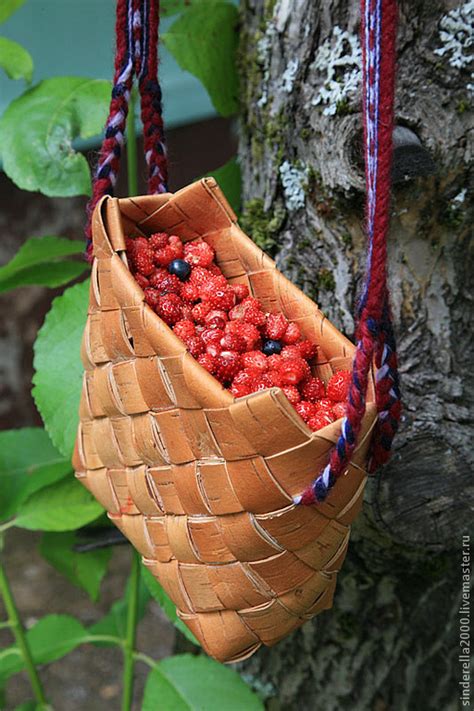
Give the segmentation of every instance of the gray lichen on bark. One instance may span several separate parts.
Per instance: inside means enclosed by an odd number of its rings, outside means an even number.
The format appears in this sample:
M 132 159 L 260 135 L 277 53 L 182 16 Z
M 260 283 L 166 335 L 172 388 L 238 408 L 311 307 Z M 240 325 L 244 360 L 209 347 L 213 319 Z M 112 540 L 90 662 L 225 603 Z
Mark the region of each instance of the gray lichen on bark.
M 261 652 L 244 667 L 267 690 L 270 708 L 291 709 L 457 709 L 456 614 L 461 586 L 459 564 L 460 536 L 469 530 L 473 505 L 471 429 L 473 392 L 472 369 L 472 252 L 469 239 L 470 214 L 466 191 L 472 154 L 468 100 L 469 71 L 451 66 L 447 55 L 439 56 L 441 18 L 453 8 L 453 2 L 400 2 L 396 123 L 410 129 L 433 158 L 437 172 L 394 185 L 389 253 L 390 285 L 399 347 L 404 403 L 403 421 L 391 463 L 368 484 L 364 513 L 354 528 L 350 552 L 338 584 L 334 608 L 273 649 Z M 334 113 L 324 112 L 329 105 L 316 101 L 324 79 L 317 59 L 321 46 L 334 47 L 336 26 L 353 40 L 358 32 L 358 5 L 346 1 L 278 0 L 247 0 L 243 3 L 240 64 L 243 97 L 240 148 L 244 190 L 244 222 L 251 235 L 253 221 L 260 243 L 265 238 L 265 224 L 273 225 L 270 245 L 280 268 L 314 298 L 332 321 L 350 336 L 354 329 L 353 313 L 365 265 L 363 173 L 361 151 L 360 88 L 337 103 Z M 281 178 L 281 167 L 286 161 L 308 175 L 303 208 L 292 209 Z M 337 76 L 347 79 L 355 65 L 339 66 Z

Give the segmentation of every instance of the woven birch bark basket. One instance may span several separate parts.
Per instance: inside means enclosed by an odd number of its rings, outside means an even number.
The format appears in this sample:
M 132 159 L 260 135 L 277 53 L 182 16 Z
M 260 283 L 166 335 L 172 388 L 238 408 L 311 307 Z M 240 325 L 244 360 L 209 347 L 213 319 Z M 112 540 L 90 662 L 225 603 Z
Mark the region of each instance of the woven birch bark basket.
M 267 311 L 282 311 L 287 318 L 298 323 L 304 336 L 319 345 L 318 361 L 312 370 L 326 383 L 335 371 L 351 369 L 354 347 L 323 315 L 316 305 L 277 270 L 274 263 L 239 228 L 236 217 L 213 178 L 207 178 L 172 194 L 121 199 L 103 198 L 93 214 L 93 262 L 89 309 L 82 347 L 84 374 L 79 426 L 73 462 L 77 478 L 106 509 L 111 520 L 125 534 L 176 605 L 178 613 L 212 657 L 229 663 L 243 660 L 263 645 L 273 645 L 319 612 L 332 606 L 336 579 L 347 550 L 351 524 L 361 508 L 366 477 L 364 468 L 372 429 L 375 423 L 374 384 L 370 378 L 367 409 L 353 459 L 324 502 L 310 507 L 294 504 L 293 497 L 301 493 L 328 461 L 329 454 L 340 433 L 342 419 L 312 433 L 278 387 L 236 399 L 187 352 L 184 344 L 144 301 L 144 293 L 128 270 L 124 239 L 129 235 L 148 235 L 160 231 L 176 234 L 184 240 L 206 240 L 216 251 L 216 262 L 230 283 L 245 283 Z

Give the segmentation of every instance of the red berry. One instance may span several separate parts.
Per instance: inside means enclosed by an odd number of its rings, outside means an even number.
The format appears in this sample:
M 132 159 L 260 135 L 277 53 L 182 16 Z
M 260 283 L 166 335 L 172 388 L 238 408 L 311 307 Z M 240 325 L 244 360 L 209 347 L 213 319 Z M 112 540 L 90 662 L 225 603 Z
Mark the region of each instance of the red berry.
M 188 242 L 184 248 L 184 258 L 189 264 L 206 268 L 211 265 L 215 257 L 215 253 L 212 247 L 205 242 L 196 242 Z
M 195 305 L 192 309 L 192 315 L 196 323 L 201 324 L 205 324 L 205 318 L 212 308 L 210 304 L 202 302 Z
M 245 284 L 233 284 L 232 287 L 234 291 L 236 297 L 236 301 L 239 303 L 244 299 L 248 297 L 249 295 L 249 289 L 247 285 Z
M 225 327 L 226 333 L 234 333 L 242 337 L 246 344 L 246 350 L 253 350 L 260 344 L 260 334 L 256 326 L 239 321 L 229 321 Z
M 204 354 L 205 348 L 204 344 L 201 338 L 198 335 L 187 338 L 185 342 L 188 350 L 193 357 L 197 358 L 202 354 Z
M 152 273 L 149 278 L 151 286 L 155 288 L 159 289 L 164 278 L 170 275 L 167 270 L 163 268 L 156 268 Z
M 279 371 L 283 385 L 295 385 L 299 383 L 310 375 L 310 371 L 306 361 L 300 358 L 288 358 L 282 360 Z
M 345 417 L 345 403 L 341 402 L 336 402 L 338 403 L 333 403 L 332 412 L 335 418 L 338 419 L 344 417 Z
M 292 405 L 296 405 L 301 399 L 300 393 L 297 387 L 293 386 L 284 386 L 282 389 L 284 393 Z
M 301 357 L 306 360 L 310 360 L 316 356 L 317 352 L 317 345 L 306 339 L 296 344 L 300 352 Z
M 302 397 L 306 400 L 308 400 L 311 402 L 315 402 L 321 398 L 325 397 L 325 389 L 324 384 L 319 378 L 315 377 L 311 377 L 303 383 L 300 388 Z
M 150 247 L 154 250 L 158 250 L 163 248 L 168 245 L 168 234 L 163 232 L 161 233 L 156 233 L 152 234 L 149 240 Z
M 283 387 L 284 385 L 281 374 L 279 369 L 269 369 L 268 374 L 272 382 L 272 385 L 276 387 Z
M 282 340 L 285 344 L 292 345 L 298 342 L 301 338 L 301 332 L 299 327 L 296 323 L 292 322 L 288 324 L 288 326 L 283 336 L 282 335 Z
M 237 352 L 242 353 L 246 350 L 246 342 L 242 337 L 237 334 L 225 333 L 221 339 L 220 344 L 223 350 L 232 350 Z
M 192 306 L 191 304 L 187 302 L 183 302 L 182 311 L 182 319 L 191 320 L 191 322 L 193 318 L 192 313 Z
M 251 388 L 251 392 L 258 392 L 272 387 L 273 385 L 272 381 L 268 374 L 262 373 L 259 377 L 255 379 L 253 383 Z
M 174 325 L 173 330 L 178 337 L 185 342 L 189 338 L 196 335 L 196 331 L 195 326 L 193 322 L 189 320 L 180 320 Z
M 330 412 L 323 411 L 318 411 L 314 416 L 309 419 L 307 423 L 312 431 L 316 431 L 332 423 L 334 419 Z
M 206 346 L 213 345 L 219 348 L 219 350 L 222 350 L 221 345 L 221 340 L 224 335 L 223 329 L 215 328 L 207 328 L 199 335 Z
M 317 411 L 314 403 L 310 403 L 309 401 L 302 400 L 296 404 L 295 408 L 298 413 L 305 422 L 308 422 L 309 419 L 315 415 Z
M 327 397 L 334 401 L 344 401 L 347 399 L 349 387 L 352 379 L 352 375 L 351 371 L 339 371 L 332 375 L 327 386 Z
M 197 359 L 200 364 L 209 372 L 212 374 L 215 372 L 216 362 L 215 358 L 211 355 L 207 353 L 202 353 L 204 354 L 199 355 Z
M 211 309 L 207 314 L 204 319 L 206 326 L 211 327 L 216 327 L 222 329 L 224 329 L 228 318 L 227 314 L 224 310 L 218 309 Z
M 160 292 L 153 288 L 147 288 L 144 290 L 145 296 L 145 301 L 152 309 L 156 311 L 159 302 L 160 296 Z
M 150 282 L 148 278 L 139 273 L 138 272 L 135 276 L 136 281 L 142 289 L 145 289 L 150 286 Z
M 253 374 L 245 370 L 242 370 L 237 373 L 232 382 L 231 391 L 234 396 L 239 397 L 245 396 L 252 392 L 252 386 L 255 379 Z
M 168 245 L 160 249 L 154 251 L 154 261 L 157 266 L 167 267 L 172 260 L 175 259 L 175 252 L 174 248 Z
M 323 397 L 325 398 L 318 399 L 315 404 L 318 410 L 332 410 L 334 403 L 333 401 L 328 398 Z
M 250 351 L 242 354 L 242 363 L 245 368 L 251 368 L 258 371 L 262 372 L 266 372 L 268 368 L 267 357 L 260 351 Z
M 221 382 L 225 383 L 231 381 L 238 372 L 240 368 L 241 362 L 240 355 L 234 351 L 222 351 L 217 357 L 215 375 Z
M 262 326 L 265 322 L 265 316 L 257 299 L 251 297 L 247 297 L 239 304 L 229 311 L 229 318 L 232 320 L 242 320 L 247 323 L 257 326 Z
M 281 354 L 280 354 L 283 359 L 292 358 L 290 359 L 297 358 L 301 358 L 300 350 L 299 350 L 298 346 L 294 345 L 287 345 L 282 349 Z
M 275 340 L 280 340 L 283 336 L 287 330 L 288 322 L 284 315 L 281 312 L 276 314 L 268 314 L 265 325 L 264 330 L 264 335 L 270 339 Z
M 180 238 L 174 234 L 169 237 L 169 247 L 173 250 L 174 254 L 173 259 L 183 259 L 184 255 L 185 248 Z
M 191 283 L 196 284 L 199 288 L 210 282 L 214 277 L 210 272 L 210 271 L 202 267 L 197 266 L 192 268 L 191 274 L 189 280 Z
M 183 300 L 188 302 L 193 303 L 199 300 L 200 296 L 199 289 L 196 284 L 189 281 L 181 282 L 181 290 L 180 294 Z
M 181 290 L 181 282 L 177 276 L 173 274 L 168 274 L 163 277 L 159 283 L 159 290 L 162 295 L 169 293 L 180 294 Z
M 152 250 L 145 248 L 141 248 L 135 252 L 133 258 L 135 270 L 145 276 L 149 275 L 154 271 L 153 254 Z
M 169 325 L 173 325 L 182 319 L 182 300 L 177 294 L 169 293 L 159 297 L 158 304 L 156 310 L 157 314 Z
M 126 238 L 126 250 L 132 253 L 142 248 L 149 248 L 149 244 L 148 240 L 144 237 L 137 237 L 133 238 Z
M 267 362 L 269 369 L 274 369 L 278 370 L 281 364 L 282 360 L 282 359 L 281 355 L 275 354 L 274 355 L 267 357 Z

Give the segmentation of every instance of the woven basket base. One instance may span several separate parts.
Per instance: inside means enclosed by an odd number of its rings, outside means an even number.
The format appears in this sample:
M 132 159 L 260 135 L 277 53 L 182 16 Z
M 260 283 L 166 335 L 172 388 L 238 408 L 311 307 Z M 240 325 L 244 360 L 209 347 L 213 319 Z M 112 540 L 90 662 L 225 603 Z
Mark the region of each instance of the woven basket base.
M 110 518 L 142 555 L 144 562 L 177 606 L 178 613 L 209 654 L 222 661 L 239 661 L 249 656 L 263 644 L 271 646 L 319 612 L 331 607 L 337 575 L 346 553 L 351 523 L 361 508 L 366 475 L 364 467 L 375 415 L 373 381 L 369 387 L 367 412 L 353 460 L 324 503 L 312 508 L 294 505 L 293 497 L 301 492 L 326 463 L 340 432 L 341 420 L 312 433 L 278 387 L 236 399 L 196 362 L 173 332 L 144 302 L 144 294 L 128 270 L 124 236 L 165 231 L 179 235 L 184 241 L 204 239 L 216 249 L 216 261 L 231 283 L 245 283 L 268 311 L 280 311 L 299 324 L 303 334 L 321 347 L 314 373 L 327 382 L 335 370 L 350 369 L 355 347 L 332 326 L 315 304 L 281 274 L 270 259 L 238 228 L 235 216 L 213 179 L 202 180 L 176 193 L 119 200 L 107 197 L 97 206 L 93 219 L 94 258 L 88 316 L 81 353 L 85 369 L 78 432 L 73 463 L 78 478 L 108 511 Z

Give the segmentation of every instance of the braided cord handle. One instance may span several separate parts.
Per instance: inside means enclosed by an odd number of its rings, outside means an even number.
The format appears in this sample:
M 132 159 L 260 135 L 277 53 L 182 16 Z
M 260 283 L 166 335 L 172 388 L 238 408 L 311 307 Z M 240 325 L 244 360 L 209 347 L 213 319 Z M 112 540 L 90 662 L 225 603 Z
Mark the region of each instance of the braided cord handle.
M 157 78 L 158 64 L 158 54 L 159 0 L 117 0 L 116 17 L 116 41 L 115 68 L 109 113 L 105 127 L 105 135 L 100 149 L 98 162 L 93 178 L 92 195 L 87 207 L 87 222 L 85 230 L 87 241 L 87 257 L 92 260 L 91 221 L 94 208 L 104 195 L 112 194 L 119 172 L 130 100 L 134 77 L 137 77 L 141 103 L 141 113 L 144 130 L 145 157 L 148 165 L 148 194 L 167 192 L 167 163 L 162 114 L 161 89 Z
M 363 101 L 366 190 L 366 227 L 368 242 L 368 255 L 364 289 L 358 310 L 357 343 L 352 375 L 340 437 L 331 453 L 328 465 L 295 502 L 310 505 L 324 500 L 333 486 L 346 469 L 356 445 L 366 407 L 366 394 L 371 366 L 374 361 L 377 369 L 375 390 L 378 416 L 370 451 L 369 472 L 388 460 L 393 439 L 397 429 L 401 408 L 395 339 L 392 324 L 387 283 L 387 237 L 389 225 L 396 47 L 397 5 L 396 0 L 361 0 L 361 42 L 363 49 Z

